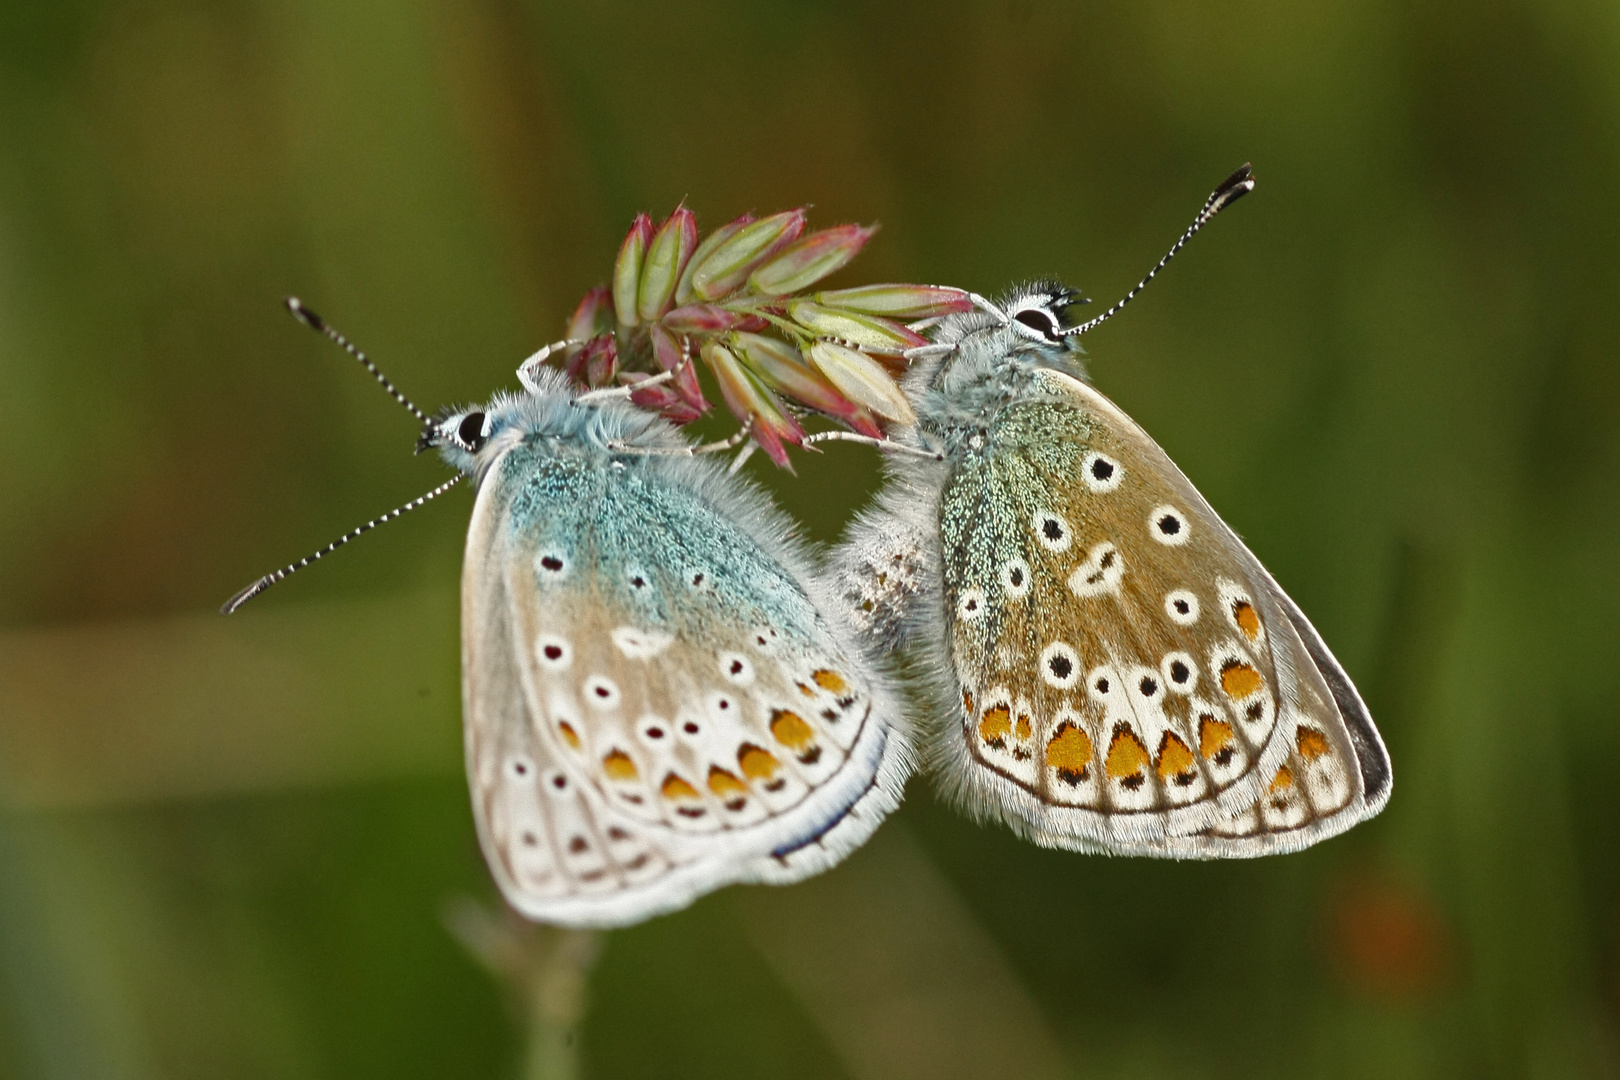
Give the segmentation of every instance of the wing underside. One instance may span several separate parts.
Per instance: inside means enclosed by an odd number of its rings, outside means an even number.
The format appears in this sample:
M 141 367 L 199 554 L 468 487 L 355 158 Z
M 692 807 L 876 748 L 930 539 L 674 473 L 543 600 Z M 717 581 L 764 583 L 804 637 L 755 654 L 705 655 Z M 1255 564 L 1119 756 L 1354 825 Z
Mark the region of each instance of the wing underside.
M 958 719 L 946 744 L 946 773 L 971 811 L 1009 821 L 1033 839 L 1052 846 L 1178 857 L 1244 856 L 1302 847 L 1342 830 L 1380 808 L 1388 790 L 1388 760 L 1353 686 L 1303 615 L 1158 447 L 1105 397 L 1069 377 L 1048 371 L 1050 399 L 1006 411 L 992 452 L 957 469 L 941 497 L 941 648 L 949 657 L 949 700 L 940 707 Z

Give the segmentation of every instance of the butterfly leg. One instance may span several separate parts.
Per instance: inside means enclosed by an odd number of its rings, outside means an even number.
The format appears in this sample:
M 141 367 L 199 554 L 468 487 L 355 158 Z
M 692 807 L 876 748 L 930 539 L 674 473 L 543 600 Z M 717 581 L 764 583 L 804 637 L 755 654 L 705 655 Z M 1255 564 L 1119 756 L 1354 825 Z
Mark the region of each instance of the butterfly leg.
M 583 345 L 585 342 L 575 339 L 567 339 L 544 346 L 523 362 L 517 370 L 517 376 L 520 382 L 529 393 L 540 393 L 540 387 L 535 377 L 535 373 L 549 358 L 556 351 L 572 346 Z
M 886 452 L 915 455 L 937 461 L 943 461 L 944 457 L 941 452 L 922 449 L 888 439 L 871 437 L 852 432 L 833 430 L 810 435 L 803 440 L 803 445 L 808 446 L 821 441 L 847 441 L 871 446 Z
M 608 450 L 614 453 L 642 456 L 668 456 L 691 457 L 728 450 L 739 445 L 752 434 L 752 422 L 725 439 L 695 446 L 637 446 L 628 444 L 620 440 L 609 440 L 606 445 Z
M 633 383 L 593 390 L 581 395 L 575 399 L 577 403 L 594 403 L 605 400 L 618 399 L 628 399 L 634 392 L 668 382 L 675 378 L 679 369 L 676 369 L 643 379 Z

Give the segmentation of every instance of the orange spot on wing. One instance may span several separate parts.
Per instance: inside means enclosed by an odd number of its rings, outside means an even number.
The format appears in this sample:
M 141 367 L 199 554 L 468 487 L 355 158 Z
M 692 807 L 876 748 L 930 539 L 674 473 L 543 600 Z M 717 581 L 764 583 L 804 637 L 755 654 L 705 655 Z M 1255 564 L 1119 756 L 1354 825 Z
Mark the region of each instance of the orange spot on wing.
M 634 761 L 621 750 L 615 749 L 603 757 L 602 762 L 604 771 L 610 779 L 624 781 L 633 781 L 639 778 L 638 769 Z
M 661 793 L 665 798 L 673 800 L 680 799 L 697 799 L 699 795 L 697 790 L 686 780 L 672 772 L 667 775 L 660 788 Z
M 1313 761 L 1332 752 L 1331 748 L 1324 734 L 1319 730 L 1302 725 L 1298 730 L 1296 738 L 1296 744 L 1299 754 L 1307 761 Z
M 1228 750 L 1234 738 L 1234 731 L 1231 724 L 1214 718 L 1206 714 L 1200 717 L 1199 739 L 1201 756 L 1214 761 L 1222 751 Z
M 710 790 L 717 796 L 724 799 L 747 793 L 747 788 L 743 781 L 730 772 L 717 766 L 711 766 L 708 774 L 707 783 Z
M 782 744 L 792 749 L 797 750 L 813 742 L 815 737 L 814 730 L 799 715 L 788 710 L 779 709 L 773 711 L 769 726 L 773 736 Z
M 998 705 L 986 710 L 978 728 L 981 738 L 987 742 L 994 742 L 1005 739 L 1011 730 L 1010 709 L 1004 705 Z
M 1269 787 L 1269 793 L 1275 795 L 1285 792 L 1295 784 L 1291 771 L 1286 766 L 1282 766 L 1278 771 Z
M 1167 781 L 1185 776 L 1191 779 L 1193 775 L 1194 758 L 1186 743 L 1175 734 L 1166 732 L 1160 744 L 1157 771 L 1161 779 Z
M 828 669 L 821 669 L 812 673 L 812 679 L 821 688 L 834 694 L 843 694 L 847 688 L 847 684 L 844 678 L 838 672 Z
M 1258 638 L 1261 627 L 1261 623 L 1258 615 L 1251 604 L 1242 599 L 1233 601 L 1232 608 L 1233 618 L 1237 625 L 1247 638 L 1252 641 Z
M 963 703 L 966 712 L 970 718 L 975 714 L 974 698 L 971 691 L 964 690 L 963 695 Z
M 565 721 L 561 721 L 558 725 L 559 732 L 570 747 L 577 750 L 581 748 L 581 741 L 579 735 L 572 725 Z
M 1015 734 L 1019 740 L 1026 740 L 1030 738 L 1032 733 L 1032 724 L 1031 717 L 1026 713 L 1021 713 L 1017 718 L 1015 729 Z
M 1046 750 L 1046 763 L 1056 770 L 1060 779 L 1072 784 L 1079 783 L 1086 776 L 1093 753 L 1092 741 L 1083 730 L 1071 722 L 1065 721 L 1059 725 Z
M 780 767 L 778 760 L 766 750 L 752 744 L 745 743 L 739 749 L 737 754 L 739 766 L 745 776 L 755 780 L 768 780 L 776 774 Z
M 1249 696 L 1258 690 L 1262 684 L 1261 676 L 1252 665 L 1231 659 L 1222 667 L 1220 675 L 1222 687 L 1226 694 L 1233 699 L 1241 699 Z
M 1115 728 L 1105 761 L 1105 770 L 1111 778 L 1124 779 L 1140 773 L 1144 765 L 1148 764 L 1150 759 L 1147 750 L 1128 726 L 1120 725 Z

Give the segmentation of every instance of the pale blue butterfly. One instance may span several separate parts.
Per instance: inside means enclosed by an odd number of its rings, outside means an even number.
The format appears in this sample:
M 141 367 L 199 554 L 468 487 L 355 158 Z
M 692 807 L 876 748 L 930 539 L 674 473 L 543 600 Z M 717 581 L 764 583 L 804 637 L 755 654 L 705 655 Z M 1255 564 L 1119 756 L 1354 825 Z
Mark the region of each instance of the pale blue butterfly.
M 835 556 L 839 587 L 850 620 L 886 648 L 915 641 L 933 721 L 924 746 L 948 794 L 974 816 L 1004 822 L 1043 846 L 1166 857 L 1240 857 L 1295 850 L 1342 831 L 1384 807 L 1392 775 L 1382 741 L 1350 679 L 1305 616 L 1151 438 L 1089 383 L 1080 362 L 1078 336 L 1114 314 L 1214 215 L 1254 186 L 1247 166 L 1221 185 L 1164 260 L 1121 302 L 1088 324 L 1069 325 L 1063 316 L 1076 294 L 1056 284 L 1039 282 L 935 323 L 903 386 L 918 421 L 897 438 L 919 452 L 890 458 L 891 481 Z
M 899 800 L 911 752 L 889 677 L 837 611 L 792 525 L 759 489 L 728 473 L 668 423 L 631 405 L 619 390 L 582 393 L 555 370 L 531 363 L 519 372 L 526 390 L 429 421 L 357 350 L 294 300 L 294 312 L 346 348 L 427 425 L 420 446 L 436 449 L 459 474 L 439 489 L 238 593 L 226 612 L 359 533 L 422 503 L 466 476 L 477 485 L 462 584 L 463 696 L 467 768 L 479 837 L 491 872 L 510 905 L 533 919 L 583 928 L 624 925 L 679 908 L 707 892 L 733 882 L 789 883 L 827 869 L 866 839 Z

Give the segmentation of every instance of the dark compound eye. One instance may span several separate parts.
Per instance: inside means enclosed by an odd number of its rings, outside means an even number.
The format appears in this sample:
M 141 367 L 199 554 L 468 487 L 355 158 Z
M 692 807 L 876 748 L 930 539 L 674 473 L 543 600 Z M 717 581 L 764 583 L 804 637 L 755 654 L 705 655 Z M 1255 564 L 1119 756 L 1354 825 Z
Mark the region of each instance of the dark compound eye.
M 1014 320 L 1031 329 L 1047 340 L 1052 341 L 1058 340 L 1056 321 L 1050 313 L 1042 309 L 1036 308 L 1030 308 L 1018 312 L 1013 315 Z
M 461 421 L 457 429 L 457 437 L 461 444 L 471 450 L 475 451 L 482 447 L 485 440 L 484 429 L 486 414 L 481 411 L 476 411 L 466 415 Z

